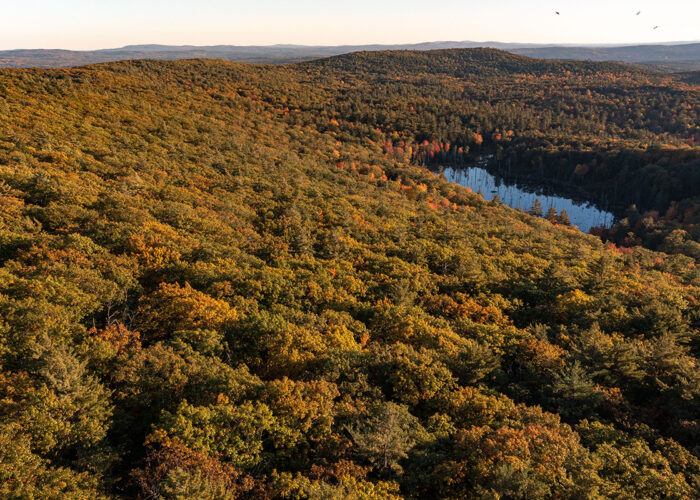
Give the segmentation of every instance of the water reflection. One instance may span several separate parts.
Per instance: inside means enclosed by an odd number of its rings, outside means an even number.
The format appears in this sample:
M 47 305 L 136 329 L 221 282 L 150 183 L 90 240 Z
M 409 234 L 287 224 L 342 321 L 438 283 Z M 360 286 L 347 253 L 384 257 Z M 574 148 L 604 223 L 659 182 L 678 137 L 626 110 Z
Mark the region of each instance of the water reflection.
M 535 203 L 538 198 L 545 214 L 550 207 L 554 207 L 560 214 L 562 210 L 566 210 L 572 225 L 578 226 L 580 230 L 587 233 L 591 228 L 600 226 L 609 227 L 614 223 L 615 217 L 612 213 L 598 208 L 588 203 L 583 203 L 567 198 L 545 193 L 541 190 L 535 190 L 515 185 L 507 185 L 483 168 L 474 166 L 462 168 L 445 167 L 443 173 L 448 180 L 469 188 L 476 192 L 480 190 L 487 201 L 497 195 L 503 203 L 513 208 L 518 208 L 528 211 Z

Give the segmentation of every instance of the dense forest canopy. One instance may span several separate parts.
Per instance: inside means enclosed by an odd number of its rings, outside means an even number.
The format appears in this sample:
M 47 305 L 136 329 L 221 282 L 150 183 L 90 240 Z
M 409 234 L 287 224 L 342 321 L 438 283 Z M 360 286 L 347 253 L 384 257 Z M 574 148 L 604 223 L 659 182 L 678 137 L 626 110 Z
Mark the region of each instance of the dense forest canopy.
M 427 53 L 367 53 L 292 66 L 254 66 L 217 61 L 125 62 L 66 70 L 0 70 L 0 495 L 11 498 L 692 498 L 700 496 L 700 278 L 691 219 L 647 215 L 646 226 L 675 225 L 662 241 L 666 254 L 641 246 L 619 246 L 562 224 L 520 213 L 449 182 L 424 167 L 494 152 L 502 168 L 533 169 L 544 178 L 578 183 L 592 190 L 617 187 L 621 204 L 650 189 L 649 210 L 698 197 L 698 87 L 675 78 L 616 64 L 538 61 L 490 50 Z M 631 214 L 626 223 L 644 237 Z
M 495 169 L 502 175 L 520 177 L 587 194 L 588 198 L 614 210 L 622 217 L 621 225 L 603 233 L 607 239 L 626 246 L 638 244 L 700 258 L 700 91 L 692 73 L 672 77 L 615 63 L 534 60 L 490 49 L 412 53 L 402 52 L 353 54 L 301 65 L 332 89 L 328 102 L 306 106 L 320 127 L 328 116 L 338 116 L 339 127 L 347 134 L 385 142 L 387 151 L 399 155 L 408 149 L 411 160 L 435 165 L 468 162 L 475 154 L 496 153 Z M 333 74 L 344 83 L 323 80 L 326 74 Z

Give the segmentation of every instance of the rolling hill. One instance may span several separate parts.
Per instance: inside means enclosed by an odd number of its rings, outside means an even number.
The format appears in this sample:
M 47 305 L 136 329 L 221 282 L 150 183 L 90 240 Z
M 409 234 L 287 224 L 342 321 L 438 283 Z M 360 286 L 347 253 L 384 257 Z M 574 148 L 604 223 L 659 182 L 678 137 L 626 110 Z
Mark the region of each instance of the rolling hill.
M 655 174 L 667 178 L 652 191 L 661 204 L 690 190 L 699 148 L 690 141 L 698 126 L 698 87 L 663 74 L 614 63 L 541 61 L 490 49 L 429 52 L 370 52 L 287 66 L 241 64 L 217 60 L 120 62 L 68 69 L 0 69 L 0 496 L 11 498 L 614 498 L 694 498 L 700 495 L 699 425 L 700 269 L 674 234 L 665 254 L 640 246 L 620 247 L 566 225 L 514 210 L 445 180 L 434 170 L 440 163 L 462 164 L 489 152 L 503 168 L 523 164 L 540 176 L 595 186 L 616 185 L 633 198 Z
M 691 71 L 700 69 L 700 42 L 674 45 L 648 45 L 617 47 L 548 47 L 526 48 L 514 48 L 513 52 L 523 55 L 539 58 L 588 60 L 603 61 L 617 61 L 641 64 L 672 71 Z
M 668 71 L 690 71 L 700 69 L 700 43 L 683 43 L 659 45 L 645 45 L 604 47 L 588 46 L 581 47 L 491 42 L 466 42 L 431 42 L 403 45 L 314 46 L 283 45 L 269 46 L 202 46 L 135 45 L 121 48 L 90 51 L 46 50 L 20 50 L 0 51 L 0 67 L 42 67 L 46 68 L 67 67 L 112 61 L 149 59 L 172 60 L 202 58 L 214 58 L 240 62 L 263 63 L 291 63 L 362 51 L 408 50 L 431 50 L 486 47 L 499 49 L 536 58 L 616 61 L 642 64 Z
M 134 45 L 120 48 L 88 51 L 50 50 L 37 49 L 0 51 L 0 67 L 42 67 L 46 68 L 67 67 L 89 64 L 125 60 L 139 60 L 143 59 L 172 60 L 203 58 L 213 58 L 239 62 L 262 63 L 270 63 L 274 64 L 304 61 L 361 51 L 388 50 L 433 50 L 453 48 L 472 48 L 482 46 L 505 48 L 527 46 L 522 44 L 507 44 L 493 43 L 481 44 L 477 42 L 430 42 L 410 45 L 317 46 L 286 45 L 264 46 L 200 46 Z

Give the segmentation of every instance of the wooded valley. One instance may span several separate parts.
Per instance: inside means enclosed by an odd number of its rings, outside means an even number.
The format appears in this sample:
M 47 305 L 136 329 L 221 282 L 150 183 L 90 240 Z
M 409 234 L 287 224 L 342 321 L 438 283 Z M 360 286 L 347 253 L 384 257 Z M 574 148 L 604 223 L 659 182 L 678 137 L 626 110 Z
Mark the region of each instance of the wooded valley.
M 122 62 L 60 70 L 0 70 L 0 496 L 7 498 L 689 498 L 700 497 L 700 89 L 696 80 L 613 63 L 541 61 L 486 48 L 427 52 L 367 52 L 284 66 L 247 65 L 214 60 Z M 515 210 L 446 181 L 434 168 L 467 163 L 493 153 L 495 170 L 582 190 L 593 199 L 613 201 L 623 214 L 618 225 L 592 235 Z

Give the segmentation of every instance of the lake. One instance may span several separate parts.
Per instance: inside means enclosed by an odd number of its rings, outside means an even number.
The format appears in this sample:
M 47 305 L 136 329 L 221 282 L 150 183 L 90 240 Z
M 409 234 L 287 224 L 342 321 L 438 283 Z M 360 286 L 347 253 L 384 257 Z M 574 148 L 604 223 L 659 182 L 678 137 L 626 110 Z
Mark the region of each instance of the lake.
M 544 214 L 552 205 L 559 214 L 562 210 L 566 210 L 572 225 L 578 226 L 581 231 L 588 233 L 592 227 L 604 226 L 609 227 L 617 220 L 613 213 L 601 209 L 589 203 L 577 201 L 549 193 L 543 190 L 516 184 L 507 184 L 501 179 L 493 175 L 484 168 L 477 166 L 454 168 L 445 166 L 443 173 L 447 180 L 469 188 L 475 192 L 481 191 L 485 199 L 490 200 L 497 195 L 501 202 L 513 208 L 518 208 L 527 211 L 532 207 L 536 199 L 540 200 Z

